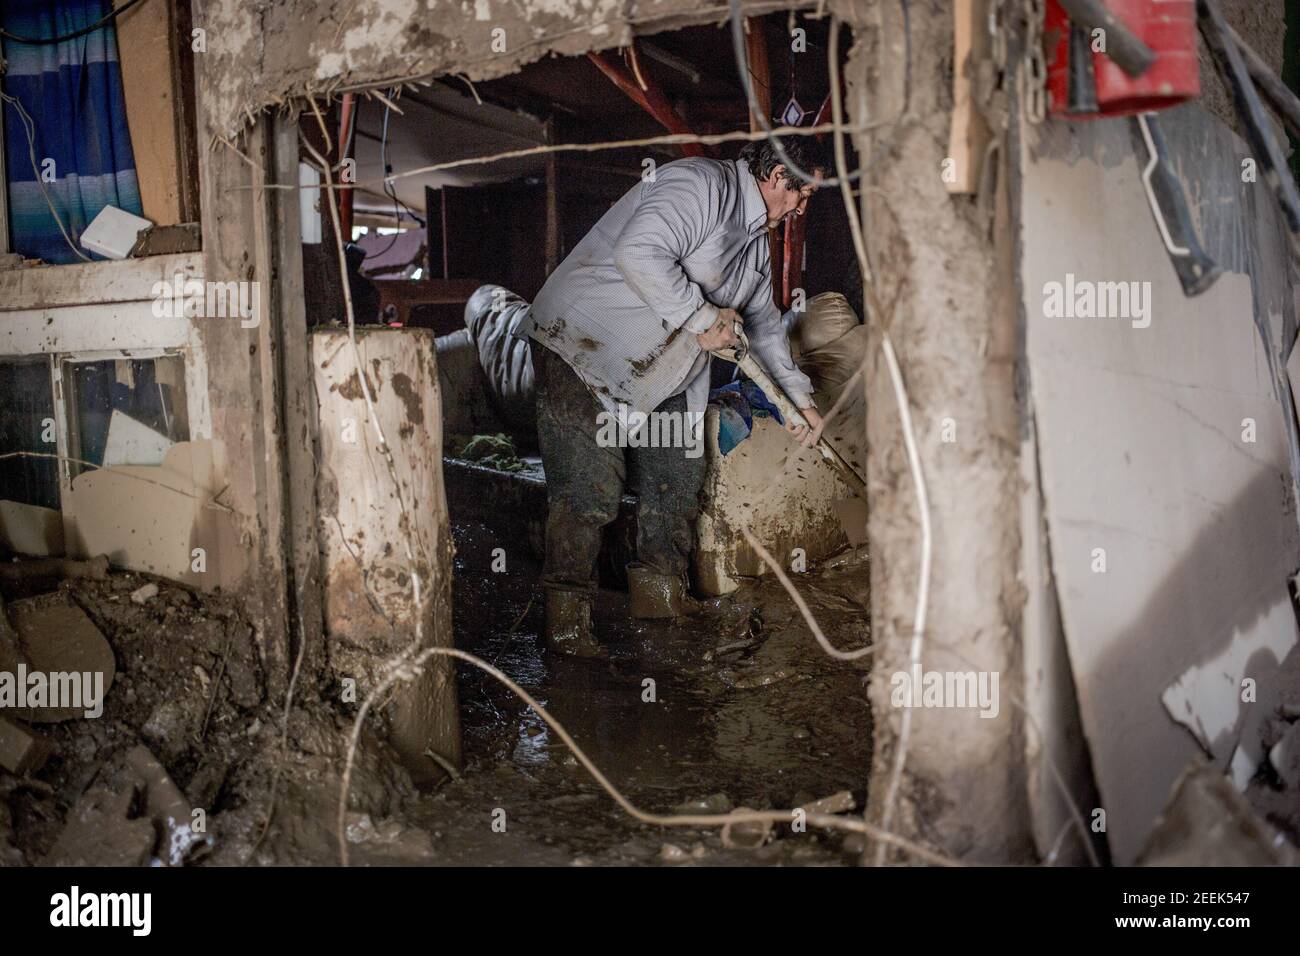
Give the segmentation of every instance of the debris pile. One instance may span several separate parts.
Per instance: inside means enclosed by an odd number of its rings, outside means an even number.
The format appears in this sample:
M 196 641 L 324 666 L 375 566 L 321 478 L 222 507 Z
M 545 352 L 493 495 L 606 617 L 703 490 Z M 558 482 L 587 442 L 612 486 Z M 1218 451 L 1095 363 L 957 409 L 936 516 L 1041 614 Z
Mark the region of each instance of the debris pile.
M 240 802 L 228 787 L 233 775 L 263 747 L 257 728 L 267 695 L 252 630 L 231 600 L 197 594 L 161 579 L 144 581 L 141 575 L 110 572 L 106 558 L 84 562 L 44 559 L 0 563 L 0 856 L 6 864 L 181 865 L 197 861 L 213 848 L 212 816 Z

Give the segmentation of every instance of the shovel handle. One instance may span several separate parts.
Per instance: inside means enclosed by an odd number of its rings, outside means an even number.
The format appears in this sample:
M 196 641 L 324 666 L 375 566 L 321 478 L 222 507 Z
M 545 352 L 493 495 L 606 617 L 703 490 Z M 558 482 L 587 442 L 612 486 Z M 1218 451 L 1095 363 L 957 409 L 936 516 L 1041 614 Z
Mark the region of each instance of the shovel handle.
M 733 362 L 760 388 L 781 414 L 783 419 L 796 425 L 811 428 L 806 418 L 782 390 L 748 353 L 748 343 L 738 322 L 736 332 L 742 347 L 732 350 L 715 350 L 711 353 L 727 361 Z M 867 500 L 866 484 L 832 444 L 822 435 L 814 446 L 820 453 L 822 457 L 848 487 L 863 500 Z

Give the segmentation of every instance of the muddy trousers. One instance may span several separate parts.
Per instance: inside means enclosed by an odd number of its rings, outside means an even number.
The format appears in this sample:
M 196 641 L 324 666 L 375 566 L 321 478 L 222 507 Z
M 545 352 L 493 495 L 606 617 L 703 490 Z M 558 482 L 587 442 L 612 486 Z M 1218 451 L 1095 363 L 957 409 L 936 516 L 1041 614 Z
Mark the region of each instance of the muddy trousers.
M 631 448 L 607 447 L 608 440 L 600 442 L 604 408 L 565 360 L 536 342 L 530 343 L 536 381 L 539 442 L 546 475 L 548 503 L 543 580 L 544 589 L 576 591 L 594 594 L 602 528 L 616 518 L 625 486 L 637 493 L 637 560 L 654 571 L 686 580 L 705 469 L 705 456 L 700 453 L 691 458 L 684 447 Z M 655 411 L 686 413 L 685 395 L 667 398 Z

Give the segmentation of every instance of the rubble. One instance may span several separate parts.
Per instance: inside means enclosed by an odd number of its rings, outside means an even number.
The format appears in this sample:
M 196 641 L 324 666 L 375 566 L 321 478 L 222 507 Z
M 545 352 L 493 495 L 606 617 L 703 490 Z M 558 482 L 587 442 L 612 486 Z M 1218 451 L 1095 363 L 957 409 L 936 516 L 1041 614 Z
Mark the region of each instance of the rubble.
M 1284 784 L 1290 788 L 1300 790 L 1300 723 L 1291 723 L 1281 738 L 1269 751 L 1269 762 Z
M 19 581 L 45 577 L 58 579 L 83 578 L 102 580 L 107 577 L 110 565 L 107 556 L 101 555 L 87 560 L 56 558 L 32 558 L 14 562 L 0 563 L 0 579 Z
M 132 603 L 143 606 L 150 600 L 158 595 L 159 591 L 158 585 L 152 582 L 144 585 L 131 593 L 130 599 Z
M 66 593 L 56 592 L 12 602 L 8 606 L 8 617 L 12 627 L 13 639 L 0 638 L 0 672 L 38 674 L 44 682 L 56 675 L 70 675 L 67 686 L 78 690 L 81 701 L 62 706 L 50 699 L 27 706 L 19 703 L 8 713 L 40 724 L 91 716 L 111 687 L 117 669 L 112 649 L 100 631 L 77 604 Z
M 773 837 L 773 825 L 769 822 L 743 822 L 733 823 L 729 822 L 722 827 L 721 836 L 723 846 L 728 848 L 759 849 Z M 751 807 L 738 807 L 733 813 L 738 814 L 754 812 Z
M 131 817 L 137 794 L 132 787 L 117 792 L 102 786 L 86 791 L 68 816 L 67 821 L 54 846 L 41 862 L 45 866 L 144 866 L 149 862 L 156 840 L 153 823 L 147 818 Z
M 25 726 L 0 717 L 0 767 L 18 776 L 25 776 L 39 770 L 48 757 L 52 748 L 48 741 Z
M 1176 782 L 1169 800 L 1157 818 L 1154 828 L 1137 860 L 1139 866 L 1253 866 L 1298 865 L 1300 857 L 1284 838 L 1258 816 L 1247 801 L 1219 770 L 1199 759 L 1187 767 Z
M 849 812 L 856 809 L 856 801 L 851 792 L 846 790 L 838 792 L 823 798 L 807 802 L 801 804 L 801 809 L 810 814 L 836 814 Z
M 153 821 L 160 837 L 155 853 L 162 866 L 179 866 L 192 861 L 212 846 L 212 840 L 203 832 L 206 828 L 204 824 L 196 823 L 193 809 L 162 766 L 146 748 L 137 745 L 127 754 L 127 761 L 144 784 L 145 810 Z

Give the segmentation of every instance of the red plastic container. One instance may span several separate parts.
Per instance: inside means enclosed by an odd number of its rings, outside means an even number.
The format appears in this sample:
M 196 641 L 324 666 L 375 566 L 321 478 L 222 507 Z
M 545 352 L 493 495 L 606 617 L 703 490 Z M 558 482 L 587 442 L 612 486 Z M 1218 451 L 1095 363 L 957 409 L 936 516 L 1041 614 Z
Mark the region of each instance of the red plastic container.
M 1198 96 L 1200 92 L 1198 63 L 1196 53 L 1197 25 L 1195 0 L 1107 0 L 1106 6 L 1156 53 L 1156 59 L 1142 77 L 1132 78 L 1103 53 L 1093 53 L 1099 111 L 1095 113 L 1067 113 L 1068 82 L 1069 19 L 1056 0 L 1047 0 L 1044 30 L 1044 43 L 1047 57 L 1049 109 L 1052 114 L 1071 119 L 1090 119 L 1102 116 L 1120 116 L 1166 108 Z

